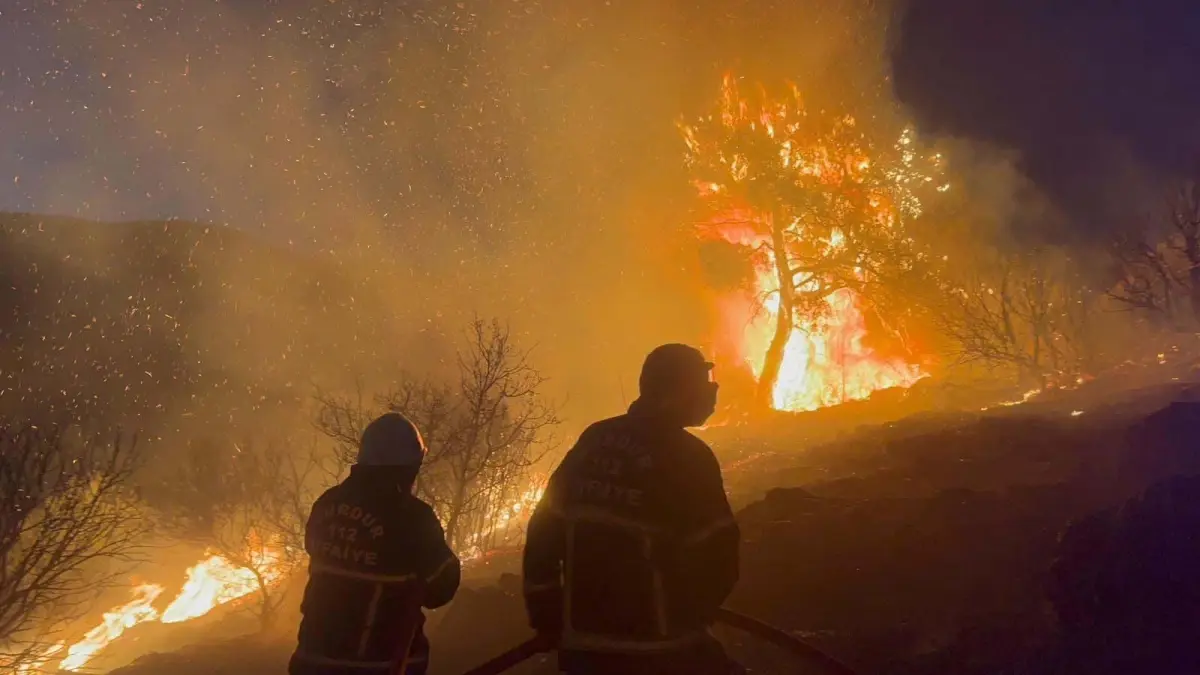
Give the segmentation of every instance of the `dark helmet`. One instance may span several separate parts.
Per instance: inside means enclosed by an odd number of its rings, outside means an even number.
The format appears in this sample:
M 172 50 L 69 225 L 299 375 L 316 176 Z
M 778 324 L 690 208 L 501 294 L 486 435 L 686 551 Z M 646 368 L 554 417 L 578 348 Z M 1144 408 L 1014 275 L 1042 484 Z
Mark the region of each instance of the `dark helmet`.
M 386 466 L 420 468 L 427 450 L 417 427 L 403 415 L 397 412 L 389 412 L 372 421 L 363 432 L 357 459 L 358 465 L 371 466 Z
M 715 410 L 717 386 L 711 379 L 712 365 L 698 349 L 682 344 L 666 344 L 652 350 L 645 359 L 639 380 L 639 392 L 641 398 L 661 409 L 669 409 L 685 427 L 702 425 Z

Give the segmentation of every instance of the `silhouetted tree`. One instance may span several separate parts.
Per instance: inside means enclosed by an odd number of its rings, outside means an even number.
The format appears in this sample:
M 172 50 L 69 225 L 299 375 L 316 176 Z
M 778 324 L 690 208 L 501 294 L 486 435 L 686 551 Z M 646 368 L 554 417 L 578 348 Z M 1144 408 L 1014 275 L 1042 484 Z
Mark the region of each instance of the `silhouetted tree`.
M 518 347 L 507 327 L 497 322 L 474 321 L 468 331 L 466 345 L 458 354 L 458 382 L 449 383 L 425 377 L 403 376 L 390 390 L 368 401 L 361 391 L 345 396 L 319 394 L 316 427 L 335 442 L 343 465 L 353 463 L 365 424 L 387 410 L 404 413 L 418 426 L 429 449 L 415 488 L 418 495 L 432 505 L 444 525 L 449 542 L 461 553 L 490 546 L 496 536 L 506 533 L 504 525 L 533 499 L 530 471 L 552 446 L 552 430 L 559 422 L 554 408 L 541 391 L 546 380 L 531 363 L 529 352 Z
M 1170 246 L 1163 242 L 1155 243 L 1149 240 L 1144 231 L 1120 234 L 1111 244 L 1110 253 L 1116 269 L 1116 283 L 1108 292 L 1108 297 L 1131 309 L 1144 310 L 1159 314 L 1169 323 L 1174 323 L 1179 311 L 1177 296 L 1188 294 L 1188 283 L 1185 277 L 1180 277 L 1180 265 Z
M 0 670 L 15 671 L 44 663 L 62 648 L 48 640 L 60 626 L 87 613 L 97 595 L 124 578 L 142 548 L 148 528 L 132 478 L 141 461 L 135 441 L 82 433 L 78 428 L 13 424 L 0 426 Z
M 1080 281 L 1071 260 L 1052 251 L 1009 254 L 994 250 L 983 250 L 969 257 L 947 276 L 940 310 L 934 315 L 937 326 L 952 342 L 954 355 L 960 363 L 981 362 L 992 368 L 1011 368 L 1019 381 L 1043 386 L 1067 378 L 1072 379 L 1086 369 L 1092 358 L 1092 344 L 1088 339 L 1088 323 L 1092 308 L 1092 293 Z
M 163 527 L 169 535 L 201 546 L 253 575 L 258 592 L 257 613 L 264 628 L 270 627 L 285 599 L 283 582 L 305 558 L 304 533 L 309 510 L 322 485 L 315 456 L 278 442 L 242 443 L 201 440 L 189 444 L 180 470 L 164 488 L 168 492 L 157 500 Z

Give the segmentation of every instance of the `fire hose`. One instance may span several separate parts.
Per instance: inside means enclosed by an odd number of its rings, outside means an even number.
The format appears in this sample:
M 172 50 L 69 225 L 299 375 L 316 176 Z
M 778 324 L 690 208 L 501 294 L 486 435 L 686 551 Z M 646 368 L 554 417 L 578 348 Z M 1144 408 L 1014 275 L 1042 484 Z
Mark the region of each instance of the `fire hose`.
M 758 637 L 789 652 L 828 675 L 857 675 L 855 671 L 836 659 L 794 635 L 756 619 L 722 608 L 715 617 L 718 622 Z M 537 638 L 531 638 L 463 674 L 466 675 L 498 675 L 534 656 L 545 651 L 545 645 Z

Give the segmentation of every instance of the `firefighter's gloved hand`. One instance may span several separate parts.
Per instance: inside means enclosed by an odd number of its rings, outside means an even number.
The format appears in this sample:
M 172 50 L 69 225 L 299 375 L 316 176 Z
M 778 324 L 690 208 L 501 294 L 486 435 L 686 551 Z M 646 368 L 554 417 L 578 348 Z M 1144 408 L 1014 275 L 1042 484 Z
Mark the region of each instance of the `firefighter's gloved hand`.
M 548 589 L 526 594 L 526 607 L 530 625 L 540 636 L 552 636 L 555 646 L 562 631 L 563 615 L 563 601 L 561 589 Z
M 537 648 L 539 652 L 547 652 L 557 650 L 561 639 L 561 634 L 556 631 L 539 631 L 535 637 Z

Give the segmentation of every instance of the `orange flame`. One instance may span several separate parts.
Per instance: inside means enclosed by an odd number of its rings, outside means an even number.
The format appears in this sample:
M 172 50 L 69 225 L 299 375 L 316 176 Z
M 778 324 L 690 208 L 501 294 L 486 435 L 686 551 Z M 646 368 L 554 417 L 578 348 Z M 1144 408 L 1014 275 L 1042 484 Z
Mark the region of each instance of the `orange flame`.
M 134 589 L 135 599 L 104 614 L 102 623 L 91 630 L 80 640 L 67 648 L 67 656 L 59 665 L 60 670 L 77 671 L 82 668 L 107 646 L 122 635 L 127 629 L 144 622 L 178 623 L 204 616 L 217 607 L 259 591 L 260 583 L 252 570 L 239 566 L 218 555 L 212 555 L 187 569 L 187 578 L 179 594 L 161 613 L 152 605 L 165 589 L 159 584 L 143 584 Z M 266 550 L 253 561 L 262 576 L 262 583 L 271 586 L 282 580 L 284 569 L 279 563 L 283 555 L 277 550 Z M 42 659 L 29 670 L 40 671 L 51 655 L 63 650 L 62 642 L 45 651 Z
M 164 623 L 178 623 L 203 616 L 216 607 L 253 593 L 259 590 L 259 582 L 252 570 L 235 565 L 219 555 L 213 555 L 187 569 L 187 580 L 177 597 L 164 611 L 160 620 Z M 275 565 L 279 558 L 279 553 L 267 552 L 254 564 L 257 568 L 265 570 L 263 580 L 268 586 L 274 583 L 281 577 L 281 572 Z
M 880 272 L 866 270 L 890 265 L 902 270 L 919 252 L 902 224 L 923 211 L 917 190 L 935 180 L 919 168 L 927 162 L 916 154 L 911 130 L 904 130 L 891 149 L 874 147 L 851 116 L 831 116 L 808 109 L 794 86 L 789 96 L 773 101 L 761 90 L 759 97 L 742 97 L 733 76 L 725 76 L 718 114 L 703 117 L 694 125 L 680 124 L 690 166 L 701 178 L 693 183 L 716 217 L 701 227 L 701 236 L 717 238 L 749 251 L 756 269 L 750 290 L 727 295 L 718 302 L 724 328 L 718 338 L 760 380 L 780 315 L 793 320 L 784 345 L 780 371 L 771 391 L 771 407 L 783 410 L 809 410 L 870 396 L 875 390 L 910 386 L 925 375 L 902 358 L 885 358 L 866 345 L 867 325 L 856 289 L 879 282 Z M 780 276 L 788 274 L 805 301 L 781 309 Z M 776 265 L 776 255 L 787 264 Z
M 81 669 L 100 651 L 130 628 L 138 624 L 159 618 L 159 612 L 151 605 L 164 590 L 162 586 L 155 584 L 143 584 L 134 589 L 135 598 L 124 605 L 115 608 L 104 614 L 102 623 L 91 630 L 81 640 L 67 648 L 67 656 L 59 664 L 60 669 L 74 671 Z
M 488 552 L 483 549 L 484 540 L 493 533 L 503 531 L 507 528 L 528 517 L 543 495 L 545 490 L 544 480 L 535 480 L 534 484 L 523 492 L 510 504 L 493 513 L 494 517 L 491 522 L 470 538 L 467 550 L 459 553 L 460 558 L 466 563 L 483 557 Z
M 903 359 L 882 357 L 865 344 L 868 327 L 854 291 L 842 288 L 826 297 L 827 312 L 820 316 L 801 318 L 793 329 L 786 344 L 780 372 L 772 393 L 772 405 L 777 410 L 804 411 L 869 397 L 875 391 L 895 387 L 908 387 L 926 375 L 917 366 L 906 363 Z M 722 303 L 721 311 L 729 338 L 736 346 L 738 355 L 750 369 L 756 379 L 760 377 L 778 316 L 778 294 L 770 271 L 758 270 L 756 287 L 757 297 L 766 297 L 762 311 L 755 312 L 754 299 L 741 294 L 728 296 Z
M 44 666 L 57 654 L 63 650 L 66 646 L 65 641 L 61 641 L 43 650 L 41 654 L 27 659 L 21 659 L 21 663 L 17 664 L 14 670 L 19 675 L 30 675 L 36 673 L 40 673 L 44 671 Z

